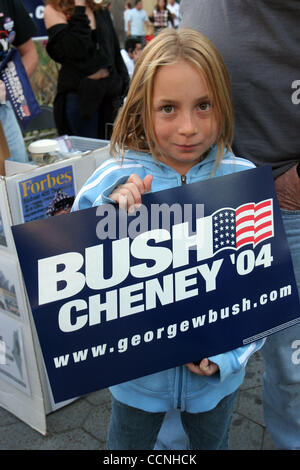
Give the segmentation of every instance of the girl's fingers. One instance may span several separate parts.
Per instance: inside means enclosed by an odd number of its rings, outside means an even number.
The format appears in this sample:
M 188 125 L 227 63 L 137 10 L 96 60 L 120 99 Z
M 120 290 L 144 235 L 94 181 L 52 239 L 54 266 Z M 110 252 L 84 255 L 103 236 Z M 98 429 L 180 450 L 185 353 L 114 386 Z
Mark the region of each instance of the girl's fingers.
M 128 210 L 126 209 L 130 207 L 130 206 L 134 204 L 134 199 L 130 191 L 122 186 L 119 186 L 121 187 L 115 189 L 111 194 L 109 197 L 118 204 L 120 209 Z
M 145 192 L 149 192 L 151 189 L 152 182 L 153 180 L 153 176 L 149 174 L 150 175 L 146 175 L 143 181 L 144 189 Z
M 199 365 L 200 371 L 204 374 L 202 375 L 207 375 L 207 376 L 215 374 L 218 370 L 219 369 L 218 365 L 210 361 L 206 358 L 202 360 Z
M 109 197 L 117 203 L 121 209 L 127 210 L 129 212 L 133 212 L 142 202 L 142 194 L 151 190 L 151 188 L 153 177 L 152 175 L 146 175 L 143 181 L 137 174 L 132 174 L 128 179 L 126 183 L 117 187 L 111 194 Z
M 136 174 L 133 174 L 128 178 L 127 183 L 133 183 L 138 189 L 141 195 L 142 194 L 144 193 L 144 184 L 140 177 Z
M 192 372 L 198 375 L 203 376 L 210 376 L 216 373 L 219 369 L 218 365 L 210 361 L 206 358 L 201 361 L 199 365 L 195 365 L 194 363 L 190 363 L 186 364 L 187 368 Z

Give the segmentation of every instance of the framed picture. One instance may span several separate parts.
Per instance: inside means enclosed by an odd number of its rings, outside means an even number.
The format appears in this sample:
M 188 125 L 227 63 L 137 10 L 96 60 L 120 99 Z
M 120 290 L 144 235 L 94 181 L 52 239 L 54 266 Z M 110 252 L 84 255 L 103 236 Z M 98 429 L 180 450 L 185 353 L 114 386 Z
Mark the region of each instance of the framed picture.
M 23 291 L 23 283 L 18 263 L 16 259 L 8 255 L 0 254 L 1 261 L 0 270 L 0 313 L 4 312 L 15 317 L 23 317 L 26 311 L 25 298 Z
M 19 322 L 0 313 L 0 379 L 4 380 L 29 395 L 31 394 L 28 377 L 22 330 L 22 328 Z
M 6 192 L 5 183 L 4 179 L 0 179 L 0 259 L 1 257 L 1 251 L 7 252 L 7 251 L 11 252 L 15 252 L 14 244 L 13 239 L 11 232 L 11 221 L 9 205 Z

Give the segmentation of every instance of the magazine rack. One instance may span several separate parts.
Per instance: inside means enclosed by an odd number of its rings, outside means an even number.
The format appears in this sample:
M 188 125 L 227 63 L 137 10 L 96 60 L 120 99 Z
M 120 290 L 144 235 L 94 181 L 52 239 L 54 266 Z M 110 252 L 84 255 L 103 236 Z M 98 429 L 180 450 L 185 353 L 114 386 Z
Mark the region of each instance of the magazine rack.
M 46 415 L 69 402 L 54 404 L 37 337 L 27 296 L 11 231 L 11 226 L 47 217 L 47 210 L 58 190 L 69 199 L 75 197 L 84 183 L 98 166 L 109 157 L 108 141 L 70 137 L 74 149 L 82 151 L 91 150 L 87 155 L 82 153 L 48 165 L 39 166 L 5 161 L 6 177 L 0 177 L 0 406 L 12 413 L 42 434 L 47 433 Z

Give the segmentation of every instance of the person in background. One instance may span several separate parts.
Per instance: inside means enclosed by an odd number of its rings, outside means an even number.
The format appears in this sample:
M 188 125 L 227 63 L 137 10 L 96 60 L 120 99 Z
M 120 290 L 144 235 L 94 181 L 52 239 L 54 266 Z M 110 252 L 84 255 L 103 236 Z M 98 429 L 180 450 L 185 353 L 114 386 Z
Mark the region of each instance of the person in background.
M 245 0 L 238 2 L 227 0 L 220 2 L 189 0 L 183 0 L 181 4 L 182 26 L 190 27 L 203 33 L 213 42 L 220 51 L 229 71 L 232 83 L 234 108 L 236 119 L 236 129 L 233 145 L 234 150 L 259 166 L 267 164 L 272 165 L 276 191 L 293 263 L 297 286 L 300 294 L 300 146 L 299 131 L 300 109 L 300 82 L 299 78 L 300 48 L 300 31 L 299 27 L 300 3 L 293 0 L 275 1 Z M 263 389 L 263 405 L 266 424 L 275 446 L 279 449 L 300 450 L 300 370 L 299 359 L 300 323 L 270 336 L 262 350 L 265 366 Z
M 140 40 L 143 48 L 145 45 L 145 27 L 149 27 L 149 19 L 147 14 L 143 8 L 143 4 L 141 0 L 135 0 L 135 8 L 131 9 L 130 14 L 128 14 L 128 18 L 127 37 L 134 37 Z
M 169 21 L 169 27 L 173 27 L 176 29 L 178 28 L 180 21 L 180 8 L 179 3 L 175 0 L 168 0 L 167 7 L 171 14 L 172 14 L 173 22 L 173 26 L 171 21 L 170 23 Z
M 150 21 L 153 23 L 154 27 L 154 35 L 156 35 L 163 29 L 168 27 L 169 23 L 173 26 L 174 24 L 173 17 L 170 11 L 168 10 L 167 5 L 167 0 L 158 0 L 153 12 L 149 17 Z
M 135 65 L 136 62 L 142 50 L 142 46 L 140 40 L 132 37 L 131 38 L 127 38 L 125 42 L 125 48 L 121 50 L 121 54 L 125 64 L 127 68 L 130 79 L 132 78 L 133 73 Z
M 114 17 L 112 11 L 112 3 L 110 2 L 108 2 L 106 6 L 106 7 L 110 14 L 113 25 L 114 23 Z
M 49 0 L 44 11 L 44 19 L 49 38 L 47 45 L 47 52 L 52 59 L 61 64 L 58 78 L 57 91 L 54 103 L 54 114 L 57 130 L 60 135 L 67 134 L 90 138 L 109 139 L 107 132 L 108 125 L 112 124 L 127 92 L 129 81 L 128 72 L 120 53 L 120 45 L 108 10 L 105 2 L 95 3 L 91 0 Z
M 211 43 L 200 33 L 190 30 L 166 28 L 145 47 L 137 63 L 126 100 L 116 120 L 111 141 L 111 155 L 115 156 L 100 166 L 83 186 L 75 199 L 72 211 L 84 209 L 101 204 L 112 203 L 129 212 L 142 202 L 143 194 L 182 185 L 183 176 L 186 184 L 253 168 L 253 164 L 232 154 L 231 149 L 234 122 L 229 77 L 221 57 Z M 108 450 L 148 450 L 153 448 L 166 411 L 180 408 L 182 422 L 190 440 L 190 449 L 207 450 L 227 449 L 229 431 L 239 385 L 243 381 L 247 359 L 263 345 L 264 339 L 222 354 L 204 358 L 196 364 L 192 362 L 110 387 L 112 395 L 112 409 L 107 446 Z
M 126 41 L 128 30 L 128 17 L 130 13 L 132 6 L 131 2 L 127 1 L 126 0 L 124 7 L 123 17 L 124 21 L 124 27 L 125 39 Z
M 6 42 L 12 39 L 12 45 L 18 49 L 25 69 L 29 77 L 32 75 L 38 64 L 38 55 L 34 44 L 32 38 L 36 32 L 37 28 L 20 0 L 0 0 L 0 36 L 2 49 L 6 47 Z M 0 89 L 2 91 L 0 99 L 0 119 L 6 138 L 10 152 L 10 160 L 21 162 L 29 162 L 28 155 L 26 150 L 22 133 L 11 104 L 7 99 L 4 82 L 0 80 Z

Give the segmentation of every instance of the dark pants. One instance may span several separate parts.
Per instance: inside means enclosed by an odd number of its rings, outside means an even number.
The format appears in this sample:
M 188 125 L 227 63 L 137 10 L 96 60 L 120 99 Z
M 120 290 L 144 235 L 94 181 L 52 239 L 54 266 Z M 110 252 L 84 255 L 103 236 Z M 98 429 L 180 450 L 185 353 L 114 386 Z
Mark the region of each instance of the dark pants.
M 114 121 L 116 114 L 116 109 L 113 105 L 111 96 L 103 99 L 100 109 L 88 118 L 81 118 L 80 113 L 79 99 L 77 93 L 69 93 L 66 95 L 65 108 L 65 116 L 67 123 L 71 135 L 99 139 L 110 139 L 112 127 L 111 125 Z

